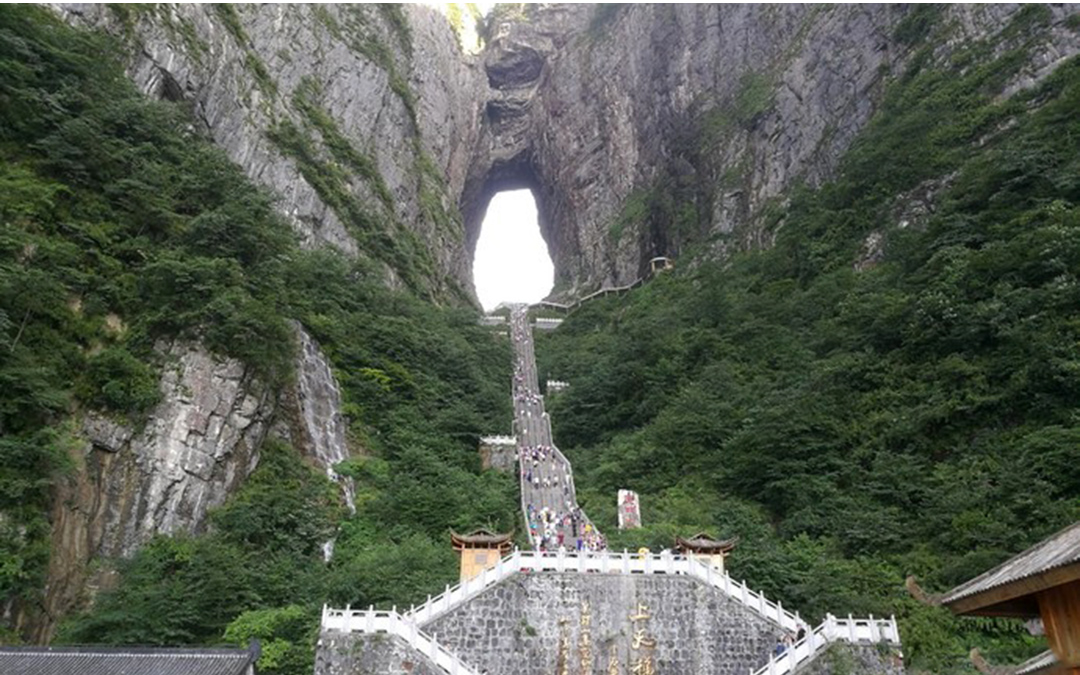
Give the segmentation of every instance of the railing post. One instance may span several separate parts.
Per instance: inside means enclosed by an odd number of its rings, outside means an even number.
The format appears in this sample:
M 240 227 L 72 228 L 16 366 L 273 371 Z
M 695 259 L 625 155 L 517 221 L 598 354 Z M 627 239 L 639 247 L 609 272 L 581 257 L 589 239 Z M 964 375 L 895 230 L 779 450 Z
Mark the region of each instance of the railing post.
M 449 611 L 449 597 L 450 587 L 448 583 L 445 587 L 443 597 L 443 611 Z
M 749 607 L 748 590 L 745 580 L 741 582 L 741 596 L 743 604 Z
M 437 655 L 437 634 L 432 634 L 430 642 L 430 657 L 432 661 L 438 664 Z
M 711 564 L 707 564 L 705 572 L 706 580 L 709 586 L 713 586 L 713 567 Z
M 625 548 L 622 554 L 622 568 L 623 574 L 630 574 L 630 565 L 629 554 Z
M 343 616 L 343 626 L 342 628 L 343 632 L 350 632 L 351 616 L 351 605 L 347 603 Z
M 776 604 L 777 608 L 777 622 L 782 626 L 784 626 L 784 615 L 782 607 L 782 602 L 778 599 Z
M 723 573 L 724 581 L 724 589 L 726 594 L 730 596 L 731 594 L 731 580 L 730 576 L 725 572 Z
M 848 622 L 850 641 L 854 643 L 857 639 L 855 624 L 852 614 L 849 613 L 848 618 Z
M 877 623 L 871 613 L 869 616 L 869 635 L 871 642 L 878 642 L 880 638 L 880 634 L 879 632 Z

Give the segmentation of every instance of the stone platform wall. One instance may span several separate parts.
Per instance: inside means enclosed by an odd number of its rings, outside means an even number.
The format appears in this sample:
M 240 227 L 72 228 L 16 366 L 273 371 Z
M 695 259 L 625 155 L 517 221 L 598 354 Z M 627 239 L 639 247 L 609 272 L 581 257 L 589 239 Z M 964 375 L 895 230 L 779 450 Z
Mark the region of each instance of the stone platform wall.
M 696 580 L 681 576 L 648 575 L 636 576 L 570 573 L 533 573 L 516 575 L 487 590 L 465 604 L 421 628 L 479 671 L 495 675 L 548 675 L 559 671 L 560 650 L 569 663 L 568 673 L 607 673 L 613 647 L 622 673 L 630 673 L 629 664 L 646 650 L 631 650 L 636 631 L 644 631 L 643 637 L 655 639 L 655 672 L 669 674 L 744 675 L 764 664 L 781 631 L 779 627 Z M 588 633 L 590 668 L 581 669 L 583 635 Z M 586 602 L 591 619 L 587 630 L 581 625 Z M 632 623 L 631 615 L 646 615 L 650 618 Z
M 374 635 L 354 633 L 324 632 L 320 637 L 317 650 L 314 671 L 315 675 L 444 675 L 444 671 L 400 638 L 381 634 Z

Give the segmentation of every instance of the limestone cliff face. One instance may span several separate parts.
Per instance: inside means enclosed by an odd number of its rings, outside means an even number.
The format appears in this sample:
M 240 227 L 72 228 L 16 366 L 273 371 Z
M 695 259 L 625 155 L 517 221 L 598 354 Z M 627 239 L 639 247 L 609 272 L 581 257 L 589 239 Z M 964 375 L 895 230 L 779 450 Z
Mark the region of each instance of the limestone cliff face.
M 899 74 L 913 50 L 897 39 L 895 30 L 911 9 L 907 6 L 862 5 L 820 6 L 719 5 L 541 6 L 494 26 L 495 36 L 483 54 L 490 90 L 482 133 L 462 199 L 467 231 L 474 238 L 491 193 L 508 185 L 532 187 L 537 195 L 542 228 L 555 264 L 558 296 L 573 297 L 602 286 L 626 284 L 642 276 L 652 255 L 679 256 L 689 241 L 708 242 L 717 256 L 732 248 L 769 246 L 770 234 L 758 223 L 762 209 L 800 181 L 815 185 L 835 174 L 838 161 L 873 115 L 889 77 Z M 966 41 L 986 39 L 1003 31 L 1021 8 L 1016 5 L 969 6 L 952 6 L 942 21 L 951 22 L 953 38 L 935 49 L 939 58 Z M 1051 6 L 1051 22 L 1024 73 L 1005 93 L 1031 85 L 1080 48 L 1076 33 L 1062 23 L 1074 7 Z
M 332 467 L 350 457 L 350 451 L 347 440 L 347 423 L 342 410 L 342 396 L 330 363 L 315 340 L 304 330 L 298 326 L 299 346 L 295 384 L 282 394 L 282 403 L 287 413 L 275 429 L 276 433 L 289 439 L 293 446 L 313 463 L 324 470 L 328 478 L 340 485 L 343 501 L 351 511 L 355 510 L 355 489 L 352 479 L 338 475 Z
M 163 397 L 141 429 L 91 414 L 82 419 L 83 444 L 71 448 L 76 470 L 58 486 L 53 515 L 52 553 L 44 602 L 45 616 L 30 622 L 34 640 L 47 641 L 55 627 L 53 620 L 63 615 L 109 579 L 111 565 L 107 563 L 91 571 L 88 564 L 95 558 L 107 561 L 130 556 L 152 536 L 159 533 L 200 532 L 205 528 L 208 510 L 223 503 L 253 470 L 275 405 L 271 395 L 237 360 L 217 358 L 195 344 L 180 342 L 160 347 L 168 363 L 160 385 Z
M 901 73 L 913 51 L 895 30 L 912 10 L 906 5 L 809 6 L 729 5 L 554 5 L 531 5 L 520 13 L 492 20 L 490 41 L 479 58 L 462 54 L 445 18 L 430 8 L 378 9 L 371 6 L 235 5 L 230 9 L 174 4 L 120 14 L 102 5 L 59 5 L 70 21 L 107 29 L 132 45 L 131 77 L 149 95 L 187 102 L 210 135 L 252 178 L 277 194 L 281 208 L 308 246 L 328 245 L 383 263 L 389 284 L 421 285 L 433 298 L 472 297 L 471 259 L 489 199 L 499 189 L 530 187 L 537 196 L 543 233 L 555 264 L 558 296 L 572 297 L 605 285 L 623 284 L 641 277 L 653 255 L 680 256 L 690 242 L 703 243 L 718 256 L 733 248 L 768 246 L 771 238 L 758 216 L 798 181 L 813 185 L 833 176 L 840 158 L 875 112 L 888 79 Z M 1021 5 L 955 6 L 938 20 L 952 26 L 949 42 L 936 46 L 935 57 L 943 58 L 958 45 L 998 35 L 1016 18 Z M 1063 22 L 1076 6 L 1051 5 L 1051 20 L 1025 71 L 1004 93 L 1031 85 L 1080 48 L 1080 37 Z
M 24 617 L 29 634 L 37 641 L 47 641 L 55 628 L 54 620 L 89 599 L 97 589 L 110 583 L 115 560 L 131 557 L 154 534 L 199 533 L 207 528 L 209 511 L 223 503 L 257 467 L 260 446 L 269 433 L 286 438 L 312 464 L 341 485 L 342 501 L 352 509 L 354 490 L 351 479 L 338 476 L 332 467 L 350 456 L 341 396 L 328 361 L 312 338 L 299 326 L 295 382 L 276 395 L 260 382 L 239 361 L 214 356 L 195 343 L 179 342 L 158 346 L 168 363 L 161 381 L 162 402 L 150 411 L 146 424 L 139 429 L 92 413 L 83 417 L 80 432 L 83 442 L 71 447 L 76 470 L 59 485 L 53 512 L 52 552 L 44 603 L 44 616 Z M 102 563 L 91 569 L 93 559 Z
M 419 6 L 269 5 L 158 5 L 122 13 L 102 5 L 58 5 L 69 22 L 107 30 L 130 45 L 129 75 L 147 95 L 187 103 L 212 139 L 258 183 L 269 188 L 307 246 L 327 245 L 381 262 L 391 284 L 402 284 L 414 273 L 434 298 L 471 296 L 471 271 L 456 205 L 478 132 L 477 118 L 482 107 L 481 70 L 461 54 L 447 20 L 433 9 Z

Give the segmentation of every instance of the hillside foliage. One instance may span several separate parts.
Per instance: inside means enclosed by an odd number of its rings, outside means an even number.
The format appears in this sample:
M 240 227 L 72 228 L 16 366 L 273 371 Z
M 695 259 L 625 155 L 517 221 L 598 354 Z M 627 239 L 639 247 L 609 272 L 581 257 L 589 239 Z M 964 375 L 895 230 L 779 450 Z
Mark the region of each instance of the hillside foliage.
M 484 525 L 510 530 L 517 516 L 513 479 L 480 470 L 476 438 L 509 425 L 510 348 L 479 327 L 474 308 L 442 308 L 387 289 L 381 270 L 330 251 L 303 251 L 265 194 L 198 132 L 186 110 L 142 98 L 123 74 L 116 45 L 103 37 L 67 28 L 44 8 L 0 6 L 0 417 L 0 597 L 33 605 L 42 589 L 48 556 L 50 486 L 71 471 L 69 454 L 83 451 L 73 420 L 89 409 L 139 425 L 159 400 L 159 345 L 174 340 L 198 341 L 219 354 L 240 359 L 274 389 L 291 383 L 297 321 L 318 340 L 340 378 L 356 458 L 340 469 L 357 480 L 357 513 L 349 514 L 334 487 L 285 443 L 267 441 L 257 470 L 238 494 L 212 516 L 208 535 L 158 537 L 129 561 L 99 561 L 121 570 L 120 584 L 62 627 L 61 639 L 74 642 L 177 644 L 264 641 L 260 673 L 309 673 L 318 608 L 323 604 L 412 603 L 456 577 L 456 562 L 447 543 L 448 528 Z M 337 539 L 332 563 L 323 561 L 323 544 Z
M 827 612 L 899 616 L 907 663 L 917 672 L 971 672 L 967 652 L 976 645 L 999 663 L 1019 662 L 1041 646 L 1017 621 L 959 619 L 917 603 L 904 590 L 905 575 L 914 574 L 929 591 L 945 590 L 976 575 L 1080 517 L 1080 278 L 1080 61 L 1070 60 L 1033 91 L 1002 100 L 995 95 L 1026 61 L 1022 44 L 995 57 L 987 44 L 954 55 L 953 68 L 932 67 L 924 49 L 892 86 L 879 113 L 843 161 L 840 177 L 818 189 L 802 189 L 767 213 L 776 242 L 771 249 L 681 268 L 624 297 L 596 301 L 573 314 L 554 335 L 537 338 L 542 376 L 571 382 L 550 404 L 557 438 L 579 471 L 585 506 L 618 547 L 670 547 L 674 536 L 703 530 L 741 538 L 730 564 L 734 573 L 815 621 Z M 616 533 L 614 492 L 623 487 L 642 493 L 644 530 Z M 930 206 L 921 217 L 906 216 L 907 206 L 925 197 Z

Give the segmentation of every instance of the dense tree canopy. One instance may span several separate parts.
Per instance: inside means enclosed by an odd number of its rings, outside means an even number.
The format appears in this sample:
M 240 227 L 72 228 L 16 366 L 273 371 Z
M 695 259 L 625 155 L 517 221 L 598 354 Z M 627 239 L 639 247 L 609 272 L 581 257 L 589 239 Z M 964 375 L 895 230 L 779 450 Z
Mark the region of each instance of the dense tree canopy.
M 1017 622 L 960 620 L 913 602 L 903 590 L 904 575 L 915 574 L 928 588 L 942 590 L 970 578 L 1080 516 L 1080 418 L 1080 207 L 1080 61 L 1069 61 L 1035 90 L 1003 101 L 994 95 L 1025 61 L 1021 47 L 994 58 L 987 44 L 953 56 L 963 70 L 934 70 L 917 54 L 910 69 L 889 90 L 882 109 L 845 158 L 839 178 L 817 190 L 802 189 L 770 213 L 776 246 L 664 275 L 624 298 L 595 301 L 572 315 L 554 335 L 538 339 L 542 374 L 572 384 L 550 404 L 557 438 L 580 471 L 586 506 L 609 531 L 615 527 L 614 490 L 628 487 L 642 493 L 644 531 L 617 534 L 617 546 L 669 546 L 674 535 L 706 528 L 718 535 L 743 537 L 731 561 L 734 572 L 815 620 L 826 611 L 899 615 L 909 665 L 939 673 L 969 669 L 967 650 L 980 645 L 1001 662 L 1017 661 L 1038 645 Z M 910 223 L 898 223 L 907 202 L 936 185 L 929 214 Z M 880 261 L 867 255 L 867 241 L 880 240 Z

